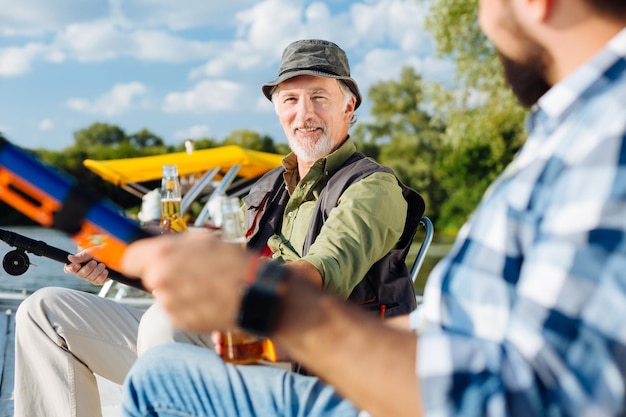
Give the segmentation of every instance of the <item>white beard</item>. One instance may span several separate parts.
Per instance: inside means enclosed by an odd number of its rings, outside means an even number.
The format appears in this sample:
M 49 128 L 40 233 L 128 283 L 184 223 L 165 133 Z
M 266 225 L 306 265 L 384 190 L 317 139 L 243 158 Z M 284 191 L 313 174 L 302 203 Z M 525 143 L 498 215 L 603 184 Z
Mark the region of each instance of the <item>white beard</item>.
M 300 159 L 306 162 L 314 162 L 321 158 L 328 156 L 334 149 L 334 143 L 329 139 L 325 133 L 323 133 L 317 140 L 300 140 L 291 135 L 288 138 L 289 145 L 293 153 Z

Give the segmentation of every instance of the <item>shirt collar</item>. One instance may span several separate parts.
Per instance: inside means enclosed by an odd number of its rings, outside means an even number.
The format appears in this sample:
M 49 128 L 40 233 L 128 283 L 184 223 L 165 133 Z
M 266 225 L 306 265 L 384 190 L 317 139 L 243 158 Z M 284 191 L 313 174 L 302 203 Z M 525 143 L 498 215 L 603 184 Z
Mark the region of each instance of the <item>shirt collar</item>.
M 572 108 L 583 95 L 606 74 L 614 64 L 626 56 L 626 27 L 616 35 L 596 54 L 592 58 L 550 89 L 550 90 L 539 99 L 538 104 L 532 113 L 540 111 L 545 113 L 548 118 L 560 120 L 567 115 Z M 532 121 L 537 116 L 531 115 L 530 123 L 535 125 L 537 121 Z
M 317 161 L 316 161 L 315 165 L 319 164 L 318 166 L 323 170 L 325 175 L 332 175 L 336 170 L 340 168 L 349 157 L 356 152 L 356 147 L 352 141 L 349 136 L 348 136 L 344 142 L 333 152 L 325 158 L 321 158 Z

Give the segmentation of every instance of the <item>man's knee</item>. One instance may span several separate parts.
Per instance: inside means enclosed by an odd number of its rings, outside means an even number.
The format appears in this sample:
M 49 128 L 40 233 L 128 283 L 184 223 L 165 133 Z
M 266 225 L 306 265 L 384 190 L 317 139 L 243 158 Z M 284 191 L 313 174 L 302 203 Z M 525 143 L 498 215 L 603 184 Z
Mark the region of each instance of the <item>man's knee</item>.
M 139 325 L 137 339 L 138 356 L 142 354 L 150 348 L 156 346 L 174 342 L 176 330 L 171 323 L 167 314 L 157 302 L 151 305 L 142 316 Z
M 46 287 L 36 291 L 21 302 L 16 312 L 15 320 L 17 329 L 34 322 L 39 322 L 40 320 L 48 317 L 47 311 L 62 308 L 68 304 L 68 294 L 75 290 L 57 287 Z
M 184 343 L 174 343 L 156 346 L 145 352 L 138 358 L 125 379 L 122 400 L 123 408 L 128 415 L 149 415 L 157 404 L 160 409 L 185 410 L 184 415 L 207 415 L 198 412 L 196 408 L 199 404 L 198 387 L 203 387 L 201 396 L 205 401 L 211 401 L 220 390 L 229 390 L 228 385 L 224 382 L 228 376 L 222 361 L 214 352 Z M 238 415 L 230 412 L 228 415 Z

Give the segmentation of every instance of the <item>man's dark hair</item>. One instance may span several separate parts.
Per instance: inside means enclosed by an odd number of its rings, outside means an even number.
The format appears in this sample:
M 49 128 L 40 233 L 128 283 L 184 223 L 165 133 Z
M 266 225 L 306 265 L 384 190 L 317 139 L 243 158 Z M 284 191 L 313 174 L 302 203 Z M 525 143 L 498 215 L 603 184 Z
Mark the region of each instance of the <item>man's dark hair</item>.
M 626 17 L 626 0 L 586 0 L 588 4 L 600 13 L 608 16 L 619 17 Z

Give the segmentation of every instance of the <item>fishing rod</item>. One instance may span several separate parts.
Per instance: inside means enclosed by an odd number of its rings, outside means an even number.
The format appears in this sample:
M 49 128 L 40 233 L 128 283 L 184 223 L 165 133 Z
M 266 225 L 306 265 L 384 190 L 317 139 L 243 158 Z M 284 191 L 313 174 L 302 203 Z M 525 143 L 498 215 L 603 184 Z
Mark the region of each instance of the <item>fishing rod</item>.
M 35 240 L 11 231 L 0 229 L 0 239 L 9 245 L 16 248 L 5 254 L 2 264 L 5 271 L 10 275 L 17 276 L 24 274 L 28 269 L 31 264 L 30 260 L 26 252 L 39 256 L 45 257 L 62 263 L 69 264 L 70 262 L 67 257 L 70 253 L 62 249 L 50 245 L 40 240 Z M 139 279 L 130 278 L 113 269 L 108 268 L 108 277 L 116 281 L 144 291 L 147 291 Z

